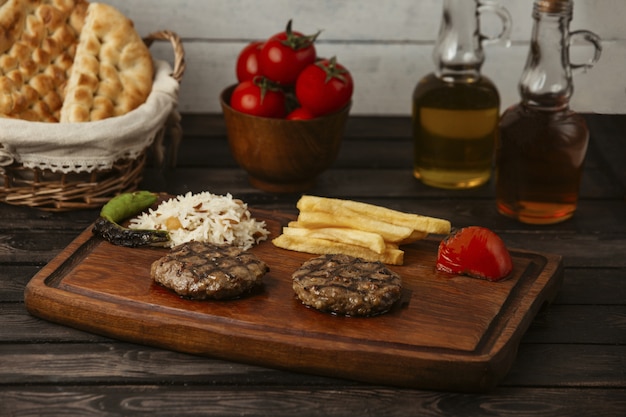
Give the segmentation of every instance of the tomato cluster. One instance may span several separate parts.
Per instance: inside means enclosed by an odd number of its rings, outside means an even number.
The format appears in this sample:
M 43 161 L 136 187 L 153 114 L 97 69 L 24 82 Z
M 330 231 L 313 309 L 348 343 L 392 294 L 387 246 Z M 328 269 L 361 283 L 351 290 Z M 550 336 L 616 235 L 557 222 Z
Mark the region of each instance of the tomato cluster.
M 311 119 L 338 111 L 350 102 L 354 87 L 352 76 L 344 66 L 338 63 L 335 57 L 329 59 L 319 58 L 314 44 L 319 32 L 313 35 L 305 35 L 292 29 L 291 19 L 285 30 L 272 36 L 268 40 L 251 42 L 239 54 L 236 65 L 236 75 L 239 82 L 232 93 L 230 104 L 235 110 L 262 117 L 283 118 L 295 120 Z

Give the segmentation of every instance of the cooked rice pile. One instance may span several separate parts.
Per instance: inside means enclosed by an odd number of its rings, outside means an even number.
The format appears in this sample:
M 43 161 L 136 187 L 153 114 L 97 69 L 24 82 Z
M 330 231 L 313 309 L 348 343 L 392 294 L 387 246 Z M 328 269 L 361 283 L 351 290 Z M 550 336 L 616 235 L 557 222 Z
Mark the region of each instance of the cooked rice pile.
M 265 222 L 255 220 L 247 209 L 247 205 L 240 200 L 234 199 L 230 194 L 220 196 L 205 192 L 194 194 L 190 192 L 163 202 L 155 210 L 151 209 L 130 221 L 129 228 L 136 229 L 168 230 L 171 240 L 167 246 L 173 247 L 191 241 L 207 242 L 217 244 L 230 244 L 246 250 L 268 237 L 269 233 L 265 227 Z

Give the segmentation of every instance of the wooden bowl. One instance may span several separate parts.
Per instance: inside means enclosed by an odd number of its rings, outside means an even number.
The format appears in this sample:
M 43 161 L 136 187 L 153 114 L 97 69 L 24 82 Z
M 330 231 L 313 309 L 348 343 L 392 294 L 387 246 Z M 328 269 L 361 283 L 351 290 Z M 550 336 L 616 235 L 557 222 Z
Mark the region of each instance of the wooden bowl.
M 350 105 L 335 113 L 310 120 L 293 120 L 259 117 L 242 113 L 233 109 L 229 104 L 234 85 L 225 89 L 219 97 L 225 120 L 230 150 L 237 162 L 248 174 L 251 185 L 265 191 L 277 193 L 292 193 L 305 191 L 313 187 L 319 174 L 331 166 L 338 154 Z

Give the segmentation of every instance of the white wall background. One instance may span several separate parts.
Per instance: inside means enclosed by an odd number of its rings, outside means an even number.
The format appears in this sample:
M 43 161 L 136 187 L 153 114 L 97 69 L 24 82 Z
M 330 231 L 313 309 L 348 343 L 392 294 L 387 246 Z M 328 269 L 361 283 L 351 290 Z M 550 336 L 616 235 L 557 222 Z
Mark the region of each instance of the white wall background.
M 180 91 L 180 110 L 189 113 L 221 112 L 217 97 L 223 88 L 235 82 L 234 64 L 239 51 L 251 40 L 264 39 L 284 29 L 286 22 L 292 18 L 294 29 L 308 34 L 323 30 L 316 44 L 320 56 L 334 56 L 352 71 L 356 84 L 352 114 L 365 115 L 409 115 L 411 93 L 416 82 L 435 68 L 431 56 L 441 17 L 442 0 L 110 0 L 101 0 L 115 6 L 134 21 L 140 35 L 164 29 L 175 31 L 182 37 L 186 53 L 187 68 Z M 603 113 L 626 113 L 626 0 L 576 0 L 570 30 L 585 29 L 595 32 L 603 39 L 603 52 L 599 63 L 588 72 L 574 74 L 575 93 L 571 103 L 574 111 Z M 532 0 L 499 0 L 513 16 L 512 45 L 508 48 L 499 44 L 485 46 L 486 60 L 482 71 L 499 86 L 503 108 L 518 102 L 517 83 L 526 59 L 532 24 Z M 151 47 L 154 57 L 171 61 L 172 55 L 169 45 L 160 43 Z M 573 46 L 571 59 L 584 60 L 592 51 L 582 46 Z M 483 22 L 485 30 L 494 22 L 490 19 Z

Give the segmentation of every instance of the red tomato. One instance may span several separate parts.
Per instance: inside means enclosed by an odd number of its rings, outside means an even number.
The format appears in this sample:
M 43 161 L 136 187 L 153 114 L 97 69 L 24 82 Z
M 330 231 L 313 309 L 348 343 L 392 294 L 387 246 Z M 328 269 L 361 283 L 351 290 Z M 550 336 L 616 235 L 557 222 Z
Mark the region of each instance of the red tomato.
M 334 58 L 321 60 L 311 65 L 304 69 L 298 78 L 295 88 L 295 93 L 298 100 L 302 107 L 306 108 L 316 116 L 320 116 L 334 112 L 339 110 L 349 103 L 352 96 L 354 87 L 353 80 L 349 71 Z
M 316 60 L 316 51 L 314 42 L 319 33 L 309 36 L 291 30 L 291 19 L 287 25 L 286 30 L 271 37 L 266 42 L 259 53 L 259 62 L 261 74 L 271 80 L 283 85 L 293 85 L 296 81 L 301 71 Z
M 236 65 L 236 75 L 239 82 L 251 80 L 256 76 L 260 75 L 258 59 L 258 55 L 264 43 L 265 42 L 257 41 L 248 44 L 239 54 Z
M 300 107 L 301 108 L 297 108 L 291 112 L 286 116 L 286 119 L 291 120 L 307 120 L 315 118 L 315 116 L 308 110 L 304 108 Z
M 497 281 L 507 276 L 513 269 L 511 256 L 501 238 L 487 228 L 475 226 L 470 226 L 459 230 L 442 241 L 439 246 L 436 265 L 437 270 L 455 274 L 462 274 L 485 279 L 492 281 Z
M 286 106 L 285 95 L 281 90 L 273 88 L 267 81 L 261 77 L 257 77 L 253 80 L 249 80 L 238 84 L 231 95 L 230 104 L 233 109 L 244 113 L 262 117 L 281 118 L 285 116 L 286 112 Z

